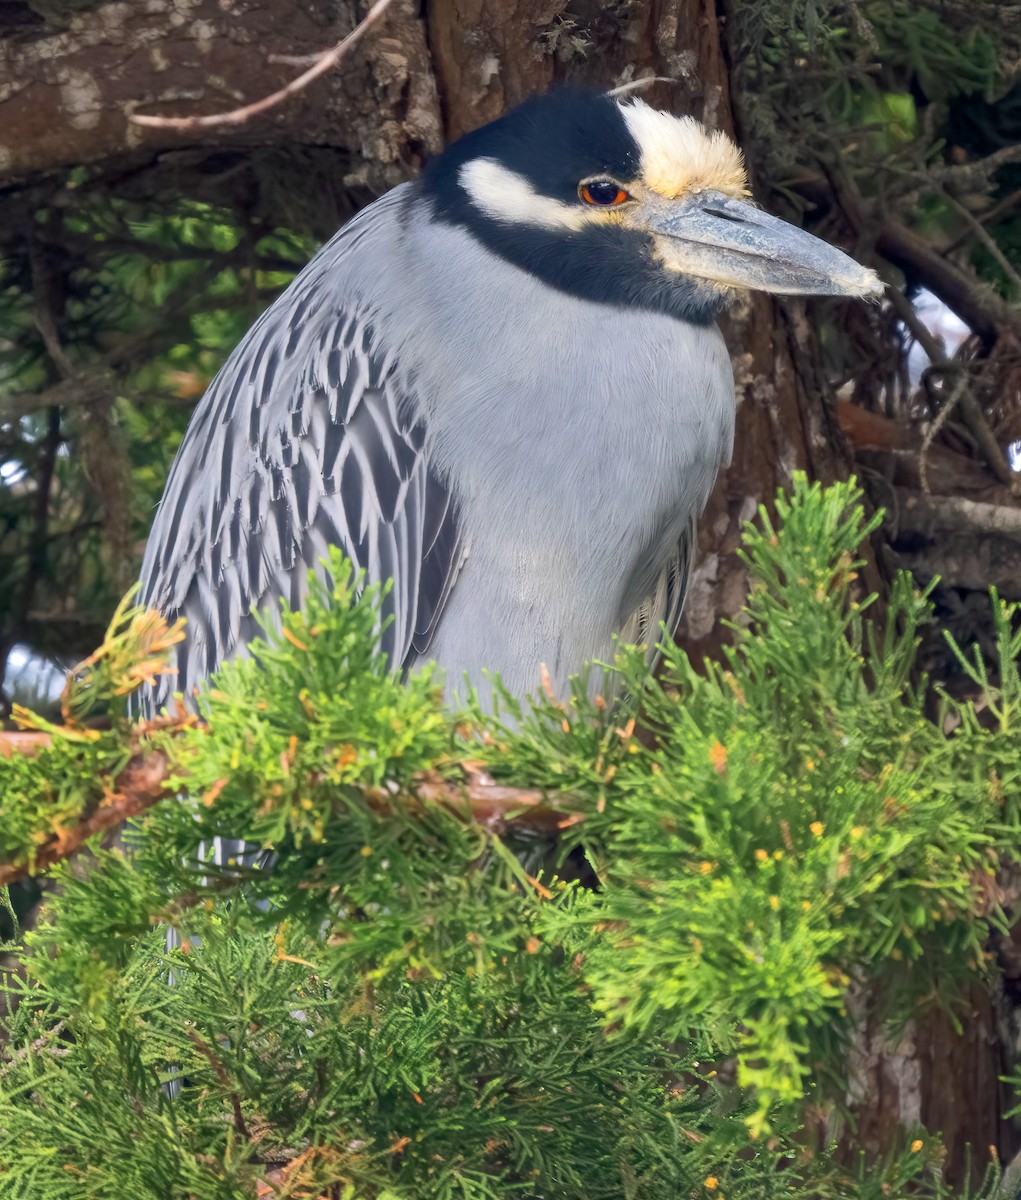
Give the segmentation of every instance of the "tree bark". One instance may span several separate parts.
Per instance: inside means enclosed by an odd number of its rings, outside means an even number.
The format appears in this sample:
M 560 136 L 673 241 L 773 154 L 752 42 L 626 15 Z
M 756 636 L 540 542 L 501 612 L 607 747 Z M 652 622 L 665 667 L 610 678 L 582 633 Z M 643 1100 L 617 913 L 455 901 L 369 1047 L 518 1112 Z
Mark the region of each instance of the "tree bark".
M 262 96 L 296 75 L 301 68 L 275 59 L 320 53 L 352 29 L 361 14 L 356 4 L 283 0 L 268 7 L 257 0 L 149 0 L 144 6 L 120 0 L 68 13 L 67 22 L 39 17 L 0 34 L 0 186 L 21 185 L 83 164 L 111 172 L 169 157 L 196 171 L 196 159 L 227 147 L 252 150 L 297 145 L 332 148 L 352 157 L 358 182 L 378 192 L 396 184 L 442 144 L 441 127 L 433 74 L 428 68 L 425 24 L 407 0 L 395 6 L 367 49 L 352 54 L 342 68 L 281 108 L 240 129 L 206 130 L 200 139 L 166 130 L 142 128 L 128 121 L 129 112 L 176 115 L 219 111 Z

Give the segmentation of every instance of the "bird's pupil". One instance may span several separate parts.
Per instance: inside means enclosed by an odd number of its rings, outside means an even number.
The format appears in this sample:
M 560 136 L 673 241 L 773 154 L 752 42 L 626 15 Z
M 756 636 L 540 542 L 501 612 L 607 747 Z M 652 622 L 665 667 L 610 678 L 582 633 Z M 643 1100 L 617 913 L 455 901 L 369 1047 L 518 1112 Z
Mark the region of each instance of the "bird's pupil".
M 592 201 L 597 204 L 604 204 L 609 205 L 615 202 L 621 189 L 617 183 L 610 180 L 594 180 L 587 184 L 587 189 Z

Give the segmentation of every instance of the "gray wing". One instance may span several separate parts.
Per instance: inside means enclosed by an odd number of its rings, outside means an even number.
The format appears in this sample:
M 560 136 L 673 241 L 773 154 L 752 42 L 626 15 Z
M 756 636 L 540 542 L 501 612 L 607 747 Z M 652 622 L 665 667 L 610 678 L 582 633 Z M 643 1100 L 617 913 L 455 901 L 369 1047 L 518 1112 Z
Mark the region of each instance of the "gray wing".
M 176 676 L 164 677 L 141 704 L 150 713 L 158 710 L 175 690 L 185 694 L 260 632 L 255 613 L 276 610 L 281 596 L 296 608 L 304 600 L 308 572 L 331 546 L 339 546 L 372 583 L 394 580 L 383 610 L 391 619 L 381 645 L 396 668 L 425 653 L 464 556 L 455 503 L 429 464 L 424 425 L 380 320 L 368 306 L 337 302 L 329 273 L 358 240 L 358 218 L 333 241 L 258 322 L 216 378 L 195 413 L 174 464 L 144 558 L 142 601 L 170 618 L 186 617 L 186 641 L 179 647 Z
M 678 623 L 684 603 L 696 546 L 696 520 L 694 516 L 683 529 L 672 555 L 660 572 L 652 590 L 624 621 L 620 631 L 620 641 L 626 644 L 644 645 L 648 647 L 647 658 L 652 668 L 660 657 L 657 647 L 664 637 L 672 635 Z M 660 624 L 666 625 L 667 634 L 663 635 Z

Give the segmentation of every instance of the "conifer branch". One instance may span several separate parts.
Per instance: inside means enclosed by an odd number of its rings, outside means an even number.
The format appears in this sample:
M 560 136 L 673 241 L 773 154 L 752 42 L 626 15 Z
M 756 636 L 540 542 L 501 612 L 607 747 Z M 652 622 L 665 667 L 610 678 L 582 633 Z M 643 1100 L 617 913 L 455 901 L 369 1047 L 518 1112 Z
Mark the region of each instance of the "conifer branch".
M 455 782 L 436 777 L 422 781 L 413 794 L 407 795 L 378 788 L 366 789 L 365 796 L 370 805 L 382 814 L 398 802 L 412 809 L 424 803 L 442 805 L 457 813 L 462 813 L 499 836 L 510 826 L 550 835 L 582 819 L 581 814 L 568 812 L 552 801 L 549 795 L 540 789 L 511 787 L 498 784 L 471 764 L 465 764 L 465 781 Z M 114 828 L 144 812 L 178 790 L 170 785 L 170 778 L 181 779 L 181 770 L 173 768 L 169 756 L 163 750 L 150 749 L 136 755 L 111 783 L 100 805 L 80 821 L 43 844 L 30 860 L 21 859 L 0 864 L 0 888 L 29 876 L 36 875 L 74 855 L 90 838 Z M 33 754 L 53 743 L 52 734 L 39 732 L 0 732 L 0 758 L 16 753 Z M 157 724 L 149 721 L 142 729 L 150 732 Z
M 170 772 L 167 755 L 161 750 L 151 750 L 147 754 L 134 757 L 117 777 L 101 804 L 81 821 L 43 844 L 30 861 L 21 860 L 0 864 L 0 888 L 30 875 L 35 875 L 72 856 L 91 838 L 116 827 L 147 810 L 169 794 L 167 780 Z M 2 733 L 0 737 L 0 756 L 15 753 L 33 753 L 50 743 L 50 735 L 38 733 Z

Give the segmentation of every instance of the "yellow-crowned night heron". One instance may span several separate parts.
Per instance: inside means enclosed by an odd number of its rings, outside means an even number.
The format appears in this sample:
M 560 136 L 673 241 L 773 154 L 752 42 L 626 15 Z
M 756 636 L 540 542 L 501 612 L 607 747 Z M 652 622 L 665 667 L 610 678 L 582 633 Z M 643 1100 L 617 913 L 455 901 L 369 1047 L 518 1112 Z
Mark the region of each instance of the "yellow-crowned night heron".
M 567 91 L 535 99 L 456 143 L 428 166 L 420 180 L 399 186 L 361 212 L 320 252 L 233 352 L 198 407 L 175 462 L 145 555 L 143 600 L 171 617 L 188 618 L 175 675 L 144 700 L 149 712 L 166 702 L 171 686 L 186 693 L 259 632 L 254 613 L 301 603 L 308 569 L 336 544 L 374 581 L 392 580 L 383 645 L 395 669 L 435 656 L 453 688 L 489 668 L 519 695 L 535 689 L 544 663 L 558 692 L 586 661 L 610 654 L 613 635 L 655 642 L 660 622 L 674 623 L 683 599 L 696 519 L 731 446 L 735 404 L 731 367 L 715 318 L 743 288 L 790 294 L 875 296 L 878 278 L 839 251 L 756 208 L 748 199 L 741 154 L 727 137 L 634 101 Z

